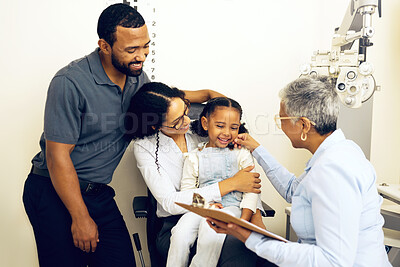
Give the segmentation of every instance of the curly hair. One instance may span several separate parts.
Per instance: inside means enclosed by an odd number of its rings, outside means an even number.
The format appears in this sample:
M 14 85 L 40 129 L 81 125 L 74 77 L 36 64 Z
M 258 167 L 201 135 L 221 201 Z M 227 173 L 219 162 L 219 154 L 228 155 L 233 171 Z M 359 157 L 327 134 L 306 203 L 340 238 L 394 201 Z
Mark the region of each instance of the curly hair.
M 203 110 L 199 116 L 199 118 L 191 123 L 191 130 L 198 135 L 204 137 L 208 137 L 208 133 L 202 126 L 201 122 L 201 118 L 204 117 L 209 118 L 214 111 L 219 107 L 227 107 L 234 108 L 238 111 L 240 116 L 240 121 L 242 117 L 242 109 L 239 103 L 236 101 L 230 98 L 224 97 L 217 97 L 208 101 Z M 239 134 L 242 133 L 246 133 L 248 132 L 246 128 L 242 122 L 239 128 Z
M 115 34 L 117 26 L 120 26 L 128 28 L 139 28 L 145 25 L 145 20 L 137 10 L 130 6 L 126 4 L 119 3 L 111 5 L 104 10 L 101 14 L 98 21 L 97 30 L 98 35 L 100 39 L 103 39 L 112 47 L 116 39 Z

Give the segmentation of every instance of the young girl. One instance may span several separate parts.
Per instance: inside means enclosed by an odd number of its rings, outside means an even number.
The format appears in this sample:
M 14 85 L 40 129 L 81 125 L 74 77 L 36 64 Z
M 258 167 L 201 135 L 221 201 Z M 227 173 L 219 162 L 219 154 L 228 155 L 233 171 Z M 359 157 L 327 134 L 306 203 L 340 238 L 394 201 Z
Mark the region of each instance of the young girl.
M 181 191 L 207 186 L 221 181 L 232 176 L 240 170 L 255 164 L 248 149 L 234 149 L 227 146 L 236 138 L 239 133 L 247 132 L 244 125 L 240 123 L 242 112 L 240 105 L 234 100 L 224 97 L 219 97 L 210 100 L 206 105 L 200 116 L 199 120 L 194 121 L 191 126 L 192 131 L 201 136 L 208 137 L 208 142 L 199 144 L 198 148 L 186 154 L 181 183 Z M 190 249 L 197 237 L 197 244 L 196 255 L 192 258 L 191 266 L 216 266 L 219 258 L 225 235 L 216 233 L 209 227 L 204 218 L 192 213 L 185 213 L 172 230 L 171 243 L 168 255 L 167 266 L 187 266 L 189 258 Z M 244 193 L 236 191 L 232 191 L 221 198 L 220 203 L 214 203 L 213 205 L 232 215 L 249 221 L 256 210 L 258 195 L 253 193 Z M 211 201 L 206 198 L 207 203 Z

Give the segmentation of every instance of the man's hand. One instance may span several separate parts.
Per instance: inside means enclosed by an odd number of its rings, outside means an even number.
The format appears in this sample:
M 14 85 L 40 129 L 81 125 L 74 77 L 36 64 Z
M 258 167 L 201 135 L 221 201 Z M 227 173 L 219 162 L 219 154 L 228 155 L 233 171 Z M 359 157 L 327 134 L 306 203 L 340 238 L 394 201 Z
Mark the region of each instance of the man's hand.
M 97 226 L 90 216 L 81 194 L 78 177 L 70 156 L 75 146 L 70 144 L 65 144 L 46 140 L 46 155 L 47 163 L 52 183 L 58 195 L 71 215 L 72 221 L 71 230 L 75 246 L 87 252 L 93 251 L 97 248 L 98 236 Z
M 209 225 L 212 229 L 218 233 L 220 233 L 232 235 L 244 243 L 250 235 L 251 231 L 232 223 L 227 224 L 223 222 L 210 218 L 206 218 L 206 220 Z
M 96 224 L 89 215 L 85 218 L 72 221 L 71 230 L 73 238 L 74 245 L 87 253 L 91 251 L 94 252 L 97 247 L 97 243 L 99 242 L 98 233 L 98 229 Z
M 239 134 L 235 140 L 234 141 L 235 147 L 242 147 L 242 146 L 246 148 L 252 152 L 260 145 L 255 139 L 248 134 L 246 133 L 242 134 Z
M 185 94 L 185 98 L 189 100 L 192 103 L 202 103 L 207 101 L 213 98 L 218 97 L 223 97 L 225 96 L 215 91 L 207 89 L 205 89 L 203 90 L 190 91 L 184 90 Z

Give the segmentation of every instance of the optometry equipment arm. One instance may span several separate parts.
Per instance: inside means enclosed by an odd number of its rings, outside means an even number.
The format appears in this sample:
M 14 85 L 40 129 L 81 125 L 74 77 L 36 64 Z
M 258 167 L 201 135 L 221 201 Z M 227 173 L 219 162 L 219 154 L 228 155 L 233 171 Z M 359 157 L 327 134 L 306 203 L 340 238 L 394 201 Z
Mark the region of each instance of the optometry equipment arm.
M 370 40 L 374 34 L 374 30 L 372 27 L 372 17 L 377 7 L 380 18 L 381 16 L 381 0 L 351 0 L 340 27 L 335 29 L 335 33 L 333 37 L 331 51 L 315 51 L 311 59 L 311 63 L 301 66 L 301 76 L 328 75 L 337 79 L 336 86 L 336 90 L 341 100 L 345 106 L 352 108 L 358 108 L 371 97 L 377 88 L 374 77 L 372 75 L 374 69 L 372 64 L 366 61 L 366 51 L 368 47 L 373 45 Z M 358 50 L 350 50 L 356 40 L 358 40 Z

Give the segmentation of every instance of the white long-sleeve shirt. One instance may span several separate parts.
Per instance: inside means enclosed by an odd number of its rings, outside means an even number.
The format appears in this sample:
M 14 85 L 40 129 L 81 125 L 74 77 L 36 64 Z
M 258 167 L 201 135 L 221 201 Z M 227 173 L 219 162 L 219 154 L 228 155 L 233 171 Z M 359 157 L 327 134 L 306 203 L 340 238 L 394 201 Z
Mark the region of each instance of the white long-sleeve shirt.
M 384 246 L 382 228 L 384 221 L 380 213 L 382 199 L 378 194 L 375 184 L 376 176 L 374 169 L 361 150 L 353 141 L 346 140 L 341 130 L 336 130 L 322 143 L 307 164 L 304 174 L 297 178 L 280 164 L 261 146 L 256 149 L 253 154 L 275 188 L 287 201 L 292 203 L 291 216 L 291 224 L 299 239 L 298 243 L 291 242 L 286 243 L 270 239 L 256 233 L 252 233 L 245 243 L 247 247 L 255 252 L 260 256 L 280 266 L 334 266 L 383 267 L 390 266 Z

